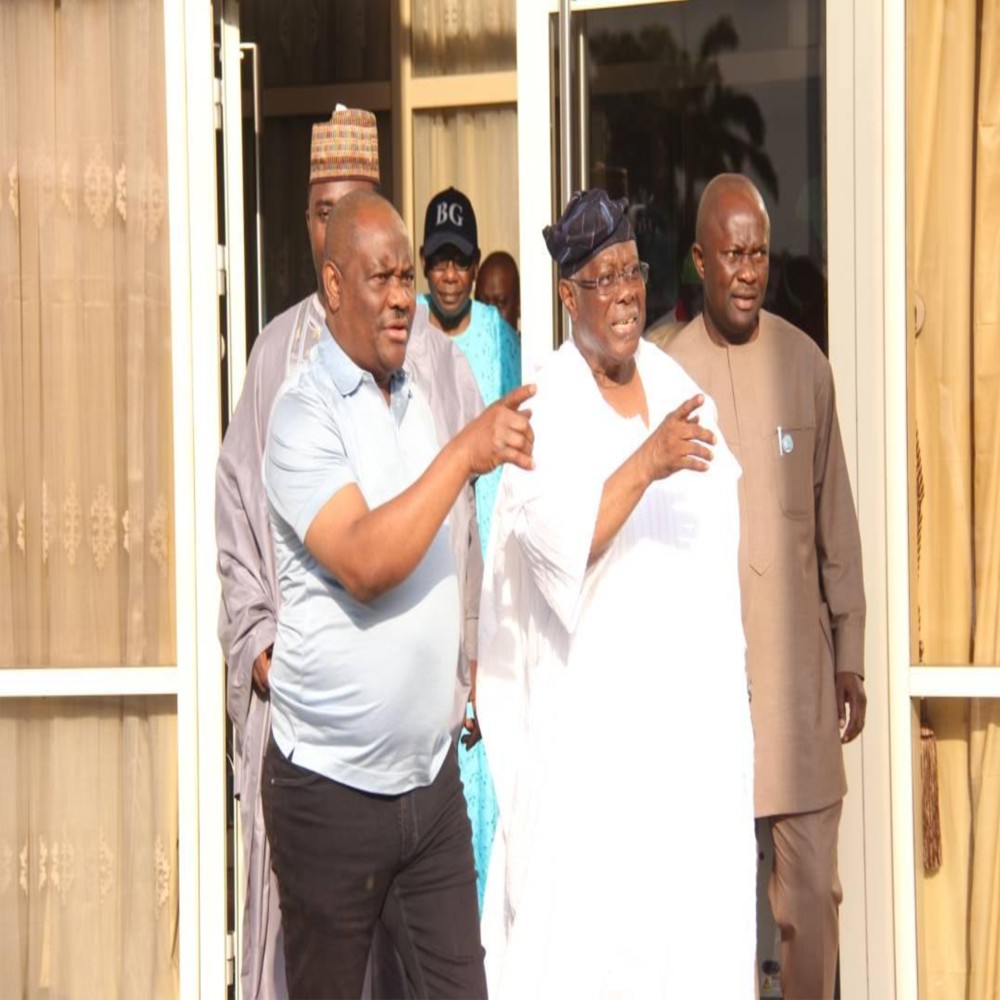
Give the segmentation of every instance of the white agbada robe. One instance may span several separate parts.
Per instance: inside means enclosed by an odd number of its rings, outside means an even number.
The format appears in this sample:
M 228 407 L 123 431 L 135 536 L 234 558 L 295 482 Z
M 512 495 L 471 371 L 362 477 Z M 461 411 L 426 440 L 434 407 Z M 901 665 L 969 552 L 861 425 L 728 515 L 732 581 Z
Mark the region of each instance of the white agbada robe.
M 569 342 L 555 354 L 538 379 L 533 411 L 535 470 L 506 467 L 494 514 L 481 606 L 477 707 L 499 799 L 500 820 L 487 889 L 483 928 L 490 996 L 495 999 L 537 996 L 610 997 L 753 996 L 756 848 L 753 821 L 753 751 L 738 584 L 738 465 L 719 433 L 711 399 L 700 409 L 700 420 L 719 436 L 709 472 L 681 471 L 651 486 L 606 551 L 588 570 L 587 561 L 604 482 L 674 408 L 700 390 L 678 365 L 655 348 L 640 342 L 636 360 L 648 402 L 649 424 L 620 417 L 604 400 L 577 348 Z

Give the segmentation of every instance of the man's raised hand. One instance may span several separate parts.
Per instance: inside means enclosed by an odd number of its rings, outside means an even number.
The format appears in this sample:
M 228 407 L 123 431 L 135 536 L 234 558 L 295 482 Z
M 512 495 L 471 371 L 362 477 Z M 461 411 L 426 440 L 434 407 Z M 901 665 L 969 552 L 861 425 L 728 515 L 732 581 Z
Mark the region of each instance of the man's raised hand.
M 706 472 L 713 457 L 710 447 L 717 442 L 713 432 L 700 425 L 698 416 L 694 412 L 704 403 L 705 395 L 697 394 L 686 401 L 666 416 L 659 426 L 647 440 L 652 479 L 662 479 L 682 469 Z
M 467 448 L 472 475 L 482 475 L 492 471 L 503 463 L 509 463 L 524 469 L 533 469 L 532 455 L 534 436 L 530 423 L 531 411 L 518 409 L 522 404 L 534 395 L 536 390 L 533 384 L 519 387 L 491 405 L 481 414 L 467 425 L 460 434 Z

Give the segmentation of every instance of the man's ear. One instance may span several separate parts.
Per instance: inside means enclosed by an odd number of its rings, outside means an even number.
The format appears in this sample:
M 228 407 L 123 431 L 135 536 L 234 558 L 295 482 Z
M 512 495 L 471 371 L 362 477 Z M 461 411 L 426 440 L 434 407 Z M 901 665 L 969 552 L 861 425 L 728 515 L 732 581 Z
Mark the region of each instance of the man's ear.
M 322 271 L 322 284 L 327 306 L 332 313 L 336 313 L 339 309 L 341 292 L 342 276 L 336 264 L 331 259 L 326 259 L 323 264 Z
M 704 282 L 705 273 L 704 256 L 702 248 L 698 243 L 693 243 L 691 250 L 692 260 L 699 278 Z
M 422 245 L 419 251 L 419 256 L 421 268 L 422 273 L 426 276 L 427 272 L 425 256 L 424 251 Z
M 560 279 L 558 286 L 558 291 L 559 297 L 563 305 L 567 310 L 573 320 L 576 320 L 577 314 L 576 287 L 569 281 L 565 279 Z

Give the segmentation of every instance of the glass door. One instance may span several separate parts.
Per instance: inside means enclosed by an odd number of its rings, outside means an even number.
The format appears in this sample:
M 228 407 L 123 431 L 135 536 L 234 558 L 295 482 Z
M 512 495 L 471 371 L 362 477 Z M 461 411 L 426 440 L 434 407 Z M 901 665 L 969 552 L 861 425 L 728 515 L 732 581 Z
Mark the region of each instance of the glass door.
M 554 219 L 572 191 L 594 185 L 629 199 L 641 257 L 650 264 L 646 323 L 668 332 L 700 312 L 700 289 L 689 255 L 699 194 L 706 181 L 723 170 L 749 174 L 766 197 L 772 221 L 772 267 L 766 307 L 786 316 L 827 349 L 827 269 L 824 134 L 824 59 L 825 3 L 821 0 L 798 3 L 774 0 L 749 8 L 716 0 L 690 2 L 521 4 L 518 66 L 549 66 L 547 103 L 538 92 L 537 77 L 519 82 L 532 96 L 520 102 L 521 188 L 533 190 L 529 204 L 522 203 L 522 243 L 538 262 L 538 277 L 527 294 L 555 320 L 555 342 L 566 336 L 557 315 L 537 219 Z M 538 339 L 532 356 L 551 346 Z
M 764 195 L 772 222 L 772 263 L 766 306 L 806 330 L 830 357 L 837 384 L 841 425 L 853 481 L 859 487 L 873 473 L 865 436 L 858 433 L 859 420 L 869 409 L 857 393 L 869 374 L 858 369 L 858 302 L 872 297 L 867 249 L 857 247 L 869 177 L 854 161 L 869 154 L 867 131 L 857 126 L 866 101 L 861 92 L 878 81 L 865 47 L 874 15 L 861 3 L 828 4 L 821 0 L 767 0 L 751 5 L 702 0 L 627 2 L 620 0 L 519 0 L 517 25 L 519 202 L 521 244 L 524 377 L 528 377 L 567 334 L 557 304 L 555 271 L 541 239 L 541 226 L 556 218 L 571 191 L 596 184 L 629 198 L 641 256 L 651 264 L 646 322 L 666 338 L 700 310 L 700 288 L 689 258 L 698 199 L 706 181 L 721 170 L 749 174 Z M 878 802 L 881 758 L 888 740 L 886 714 L 874 712 L 865 735 L 844 751 L 850 791 L 841 823 L 840 872 L 846 896 L 841 911 L 841 987 L 844 996 L 883 995 L 871 983 L 874 953 L 880 983 L 893 972 L 882 970 L 884 877 L 874 870 L 887 852 L 888 831 L 867 828 L 882 818 L 868 806 Z M 873 671 L 886 660 L 879 628 L 872 628 L 869 643 Z M 881 589 L 877 558 L 865 563 L 875 610 Z M 884 704 L 885 677 L 874 674 L 874 696 Z M 761 920 L 762 954 L 774 943 L 765 921 Z M 863 535 L 876 516 L 860 506 Z M 877 538 L 865 550 L 877 554 Z

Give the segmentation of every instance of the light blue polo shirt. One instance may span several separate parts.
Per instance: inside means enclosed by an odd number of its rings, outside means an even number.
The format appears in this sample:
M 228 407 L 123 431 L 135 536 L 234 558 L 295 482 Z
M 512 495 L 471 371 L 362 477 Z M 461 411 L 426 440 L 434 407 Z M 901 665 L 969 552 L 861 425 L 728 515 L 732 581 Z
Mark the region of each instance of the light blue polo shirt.
M 282 752 L 298 764 L 341 783 L 372 793 L 397 794 L 432 782 L 447 754 L 459 645 L 460 603 L 447 521 L 414 572 L 398 586 L 367 604 L 356 601 L 308 552 L 302 542 L 313 519 L 328 500 L 347 484 L 357 484 L 371 510 L 399 495 L 423 473 L 438 451 L 435 426 L 427 403 L 402 371 L 392 379 L 389 406 L 370 373 L 358 368 L 327 331 L 308 362 L 283 388 L 272 410 L 263 467 L 276 552 L 281 600 L 270 675 L 273 735 Z

